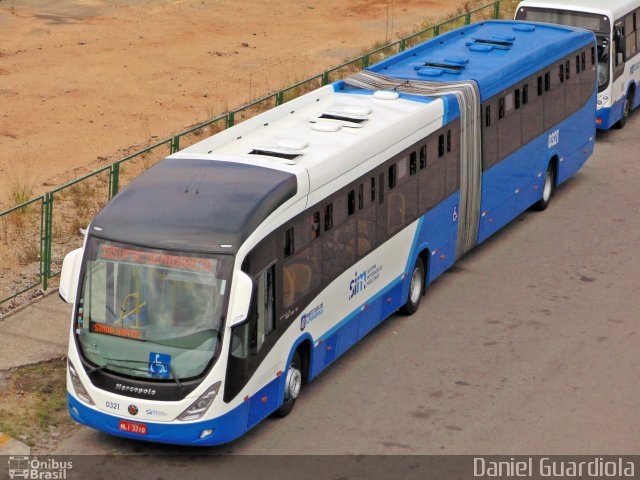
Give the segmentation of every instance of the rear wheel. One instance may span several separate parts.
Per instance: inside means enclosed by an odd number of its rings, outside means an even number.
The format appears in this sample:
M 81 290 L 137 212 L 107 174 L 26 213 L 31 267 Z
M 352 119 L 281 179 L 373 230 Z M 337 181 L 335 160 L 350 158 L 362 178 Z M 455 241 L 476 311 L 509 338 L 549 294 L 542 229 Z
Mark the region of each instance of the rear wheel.
M 406 315 L 411 315 L 417 311 L 424 290 L 425 278 L 425 271 L 422 259 L 418 256 L 412 270 L 410 284 L 406 302 L 401 308 L 401 312 Z
M 556 174 L 553 164 L 549 164 L 545 175 L 545 179 L 543 188 L 542 197 L 534 206 L 535 210 L 541 211 L 545 210 L 549 206 L 550 202 L 555 190 Z
M 633 94 L 631 93 L 626 96 L 624 102 L 622 116 L 616 125 L 615 124 L 616 128 L 621 129 L 626 125 L 628 119 L 631 112 L 631 107 L 633 100 Z
M 283 403 L 275 413 L 279 417 L 286 417 L 293 409 L 302 387 L 302 364 L 300 355 L 298 351 L 296 351 L 293 356 L 292 360 L 287 371 Z

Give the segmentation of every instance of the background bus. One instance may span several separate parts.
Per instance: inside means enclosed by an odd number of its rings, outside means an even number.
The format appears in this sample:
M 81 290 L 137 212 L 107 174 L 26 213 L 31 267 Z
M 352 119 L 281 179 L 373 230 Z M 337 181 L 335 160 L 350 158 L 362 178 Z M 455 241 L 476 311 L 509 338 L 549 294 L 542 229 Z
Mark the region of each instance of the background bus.
M 637 93 L 640 82 L 640 58 L 637 54 L 640 50 L 640 0 L 573 0 L 561 2 L 550 0 L 524 0 L 519 5 L 514 16 L 518 20 L 524 20 L 568 25 L 587 29 L 596 33 L 598 48 L 597 52 L 598 66 L 598 95 L 596 124 L 599 129 L 608 129 L 614 125 L 618 128 L 624 127 L 631 111 L 640 104 L 640 97 Z
M 232 441 L 272 413 L 290 413 L 302 388 L 380 323 L 399 309 L 409 314 L 416 311 L 425 288 L 467 252 L 532 205 L 544 210 L 551 200 L 554 188 L 578 171 L 593 151 L 595 132 L 595 39 L 593 33 L 562 26 L 495 20 L 457 29 L 388 59 L 367 70 L 283 104 L 191 146 L 154 165 L 118 195 L 91 221 L 84 248 L 65 257 L 60 286 L 61 296 L 75 303 L 69 343 L 68 402 L 74 420 L 114 435 L 168 443 L 211 445 Z

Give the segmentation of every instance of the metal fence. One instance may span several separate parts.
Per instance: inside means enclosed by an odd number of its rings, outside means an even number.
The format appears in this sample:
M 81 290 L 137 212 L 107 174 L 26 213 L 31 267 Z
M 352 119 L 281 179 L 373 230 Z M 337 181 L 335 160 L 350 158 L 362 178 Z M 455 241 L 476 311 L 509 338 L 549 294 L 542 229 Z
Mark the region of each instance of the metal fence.
M 29 292 L 36 296 L 52 287 L 60 273 L 64 254 L 82 245 L 83 236 L 81 232 L 95 215 L 117 192 L 145 170 L 168 155 L 265 111 L 376 63 L 388 57 L 455 28 L 477 21 L 500 17 L 501 5 L 510 1 L 500 0 L 460 15 L 367 53 L 359 57 L 215 118 L 197 125 L 181 133 L 146 148 L 22 204 L 0 213 L 0 314 L 12 306 L 6 303 Z

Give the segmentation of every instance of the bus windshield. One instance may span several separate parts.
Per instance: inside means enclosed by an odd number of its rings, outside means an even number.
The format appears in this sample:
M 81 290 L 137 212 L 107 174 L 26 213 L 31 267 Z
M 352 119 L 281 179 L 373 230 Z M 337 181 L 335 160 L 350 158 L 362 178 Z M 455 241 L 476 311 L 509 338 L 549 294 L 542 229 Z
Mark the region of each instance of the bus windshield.
M 551 8 L 521 7 L 516 14 L 516 20 L 522 20 L 555 24 L 564 25 L 586 29 L 598 33 L 611 33 L 610 21 L 607 16 L 596 14 L 577 11 L 565 10 Z
M 219 353 L 223 329 L 223 317 L 227 302 L 233 259 L 231 255 L 206 255 L 146 248 L 90 237 L 86 247 L 85 263 L 75 322 L 75 334 L 84 357 L 99 368 L 137 378 L 176 380 L 200 376 Z

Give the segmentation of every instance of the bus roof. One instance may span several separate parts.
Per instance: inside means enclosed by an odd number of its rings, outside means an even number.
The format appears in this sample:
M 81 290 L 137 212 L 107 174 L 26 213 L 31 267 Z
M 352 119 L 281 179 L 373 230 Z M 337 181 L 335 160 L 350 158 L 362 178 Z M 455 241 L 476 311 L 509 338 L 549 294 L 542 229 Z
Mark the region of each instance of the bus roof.
M 435 122 L 439 128 L 445 111 L 442 101 L 403 96 L 394 100 L 378 99 L 372 92 L 342 93 L 329 85 L 261 114 L 182 150 L 152 167 L 121 192 L 97 215 L 92 224 L 103 230 L 91 233 L 107 239 L 124 241 L 145 246 L 207 252 L 235 253 L 251 232 L 279 207 L 288 202 L 294 203 L 335 180 L 344 181 L 354 169 L 371 158 L 381 154 L 411 133 Z M 328 118 L 343 115 L 344 121 Z M 456 114 L 456 110 L 450 107 L 449 114 Z
M 538 71 L 540 66 L 554 61 L 565 56 L 572 51 L 593 41 L 593 33 L 583 30 L 565 26 L 525 22 L 501 21 L 486 21 L 449 32 L 372 66 L 368 70 L 400 79 L 442 82 L 473 80 L 479 85 L 482 101 L 490 98 L 514 83 Z
M 518 8 L 525 6 L 530 7 L 549 8 L 562 10 L 579 11 L 587 13 L 595 13 L 610 16 L 612 21 L 639 7 L 640 6 L 638 0 L 607 0 L 606 2 L 602 0 L 565 0 L 561 2 L 557 0 L 524 0 L 518 6 Z

